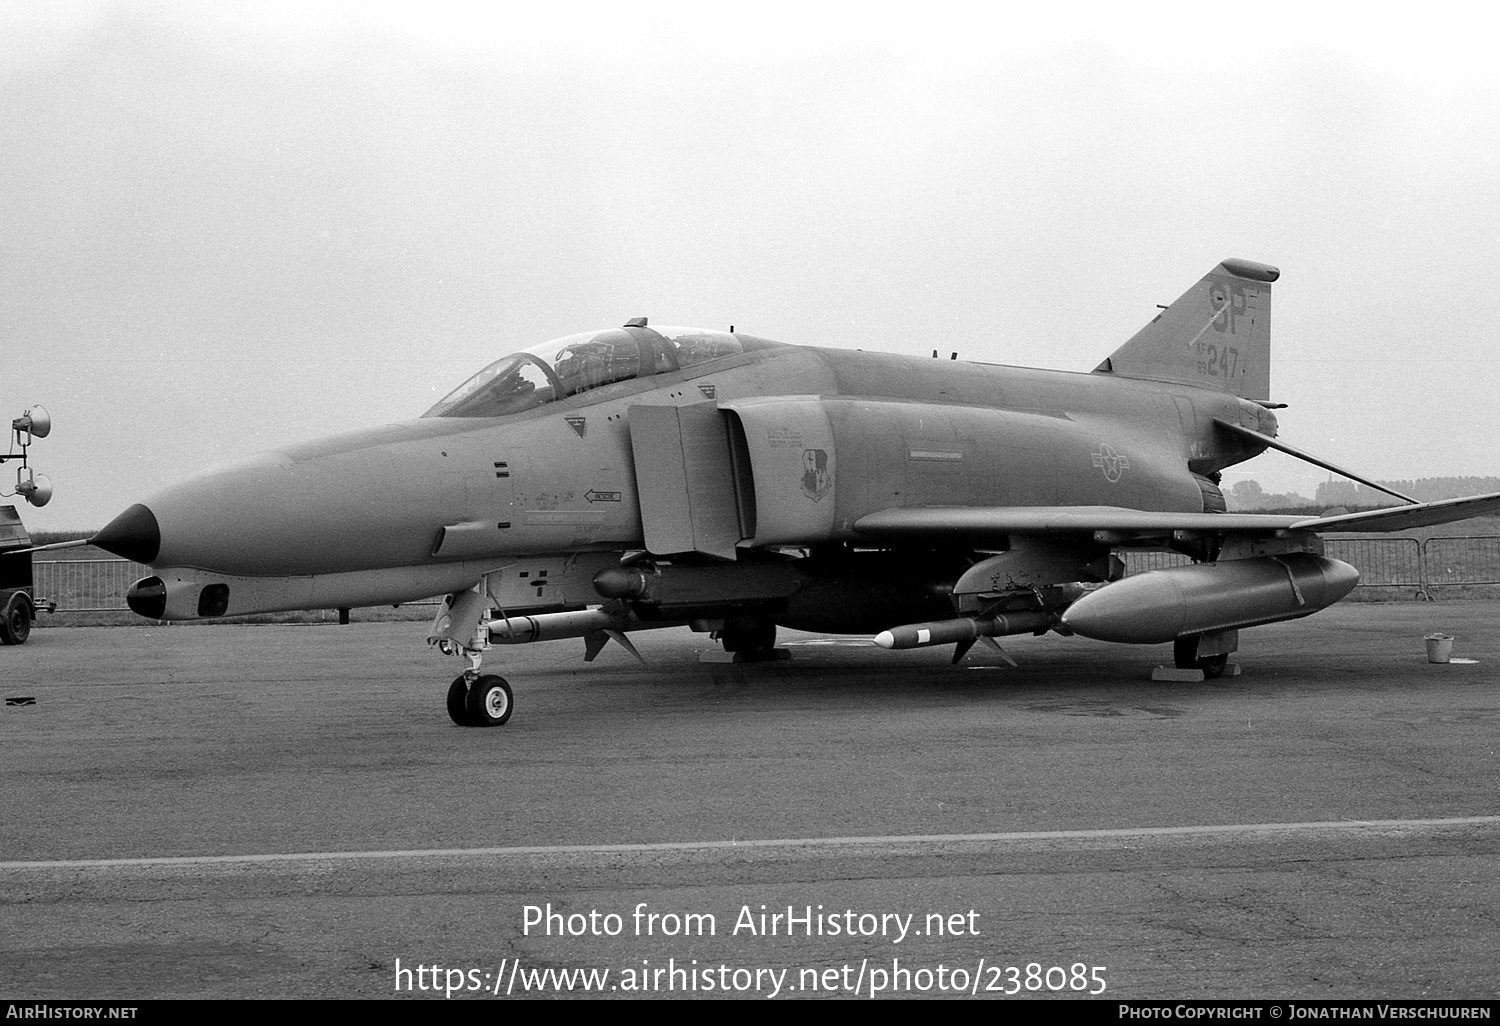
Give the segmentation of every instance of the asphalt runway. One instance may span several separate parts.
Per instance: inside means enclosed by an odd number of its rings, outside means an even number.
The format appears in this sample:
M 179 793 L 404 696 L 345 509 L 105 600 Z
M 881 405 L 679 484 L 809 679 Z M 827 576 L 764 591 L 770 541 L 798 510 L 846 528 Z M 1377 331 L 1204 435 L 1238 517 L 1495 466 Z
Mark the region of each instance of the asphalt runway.
M 425 623 L 38 629 L 25 647 L 0 649 L 0 693 L 35 703 L 0 707 L 0 998 L 333 997 L 712 996 L 903 996 L 1173 998 L 1496 998 L 1500 965 L 1500 603 L 1345 604 L 1308 619 L 1243 632 L 1240 676 L 1206 684 L 1153 683 L 1149 672 L 1171 652 L 1052 637 L 1010 639 L 1015 669 L 979 648 L 956 669 L 945 650 L 893 653 L 824 636 L 789 635 L 794 661 L 750 666 L 698 663 L 710 641 L 682 630 L 635 635 L 645 667 L 614 646 L 586 665 L 580 640 L 493 650 L 485 668 L 511 680 L 518 704 L 510 725 L 481 731 L 451 725 L 442 699 L 460 664 L 425 648 Z M 1438 629 L 1456 635 L 1454 665 L 1427 664 L 1422 637 Z

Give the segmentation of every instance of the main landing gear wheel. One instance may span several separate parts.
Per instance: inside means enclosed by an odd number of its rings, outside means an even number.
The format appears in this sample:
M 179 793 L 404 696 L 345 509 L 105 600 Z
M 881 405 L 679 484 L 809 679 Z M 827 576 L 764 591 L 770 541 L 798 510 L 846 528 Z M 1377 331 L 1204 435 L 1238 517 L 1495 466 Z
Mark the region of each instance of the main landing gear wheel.
M 7 645 L 18 645 L 24 643 L 30 635 L 32 615 L 29 603 L 24 594 L 20 592 L 13 594 L 0 617 L 0 641 Z
M 506 724 L 513 710 L 513 698 L 510 686 L 501 676 L 487 675 L 478 678 L 468 690 L 467 705 L 469 719 L 467 726 L 496 726 Z
M 775 646 L 777 627 L 775 622 L 746 617 L 729 620 L 719 635 L 724 650 L 729 653 L 757 654 L 771 651 Z
M 1199 636 L 1189 636 L 1177 639 L 1174 643 L 1174 663 L 1178 669 L 1197 669 L 1202 671 L 1205 681 L 1221 677 L 1228 665 L 1229 653 L 1223 653 L 1202 657 L 1197 656 Z

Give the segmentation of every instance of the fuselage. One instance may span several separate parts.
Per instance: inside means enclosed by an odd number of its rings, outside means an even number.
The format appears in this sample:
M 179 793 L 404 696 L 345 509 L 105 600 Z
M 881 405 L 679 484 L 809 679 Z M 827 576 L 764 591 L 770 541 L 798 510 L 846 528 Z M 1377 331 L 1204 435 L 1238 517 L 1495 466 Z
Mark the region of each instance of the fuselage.
M 481 575 L 512 558 L 641 550 L 663 534 L 658 496 L 661 463 L 682 462 L 688 475 L 728 466 L 721 518 L 729 550 L 704 549 L 721 560 L 772 546 L 847 544 L 856 541 L 851 524 L 870 512 L 909 506 L 1106 506 L 1190 512 L 1223 507 L 1216 472 L 1261 450 L 1213 429 L 1216 417 L 1274 434 L 1274 417 L 1257 404 L 1215 390 L 1097 373 L 1075 373 L 790 345 L 735 335 L 742 351 L 685 366 L 650 367 L 643 356 L 640 372 L 499 415 L 432 415 L 274 450 L 201 474 L 151 496 L 101 532 L 98 544 L 152 565 L 161 581 L 159 614 L 167 618 L 400 602 L 470 587 Z M 651 412 L 688 410 L 661 452 L 645 443 Z M 707 419 L 728 424 L 721 434 L 701 439 L 689 428 Z

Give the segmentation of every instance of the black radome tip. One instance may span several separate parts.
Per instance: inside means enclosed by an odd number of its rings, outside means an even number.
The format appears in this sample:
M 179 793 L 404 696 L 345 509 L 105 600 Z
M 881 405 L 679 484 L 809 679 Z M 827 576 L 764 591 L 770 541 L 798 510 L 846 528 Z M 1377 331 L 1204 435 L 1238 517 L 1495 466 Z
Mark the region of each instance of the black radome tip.
M 161 538 L 159 526 L 155 516 L 146 505 L 136 504 L 131 506 L 114 519 L 90 540 L 91 544 L 127 559 L 144 564 L 154 562 L 160 550 Z

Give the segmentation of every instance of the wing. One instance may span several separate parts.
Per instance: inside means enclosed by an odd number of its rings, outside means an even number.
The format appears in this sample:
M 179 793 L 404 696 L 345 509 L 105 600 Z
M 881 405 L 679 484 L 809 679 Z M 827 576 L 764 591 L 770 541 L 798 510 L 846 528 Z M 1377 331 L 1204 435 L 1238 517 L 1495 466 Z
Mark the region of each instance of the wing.
M 852 526 L 859 535 L 875 540 L 909 540 L 919 538 L 946 538 L 977 543 L 1011 534 L 1061 536 L 1100 533 L 1129 538 L 1168 535 L 1175 531 L 1207 532 L 1236 531 L 1272 533 L 1292 528 L 1307 517 L 1284 515 L 1228 514 L 1156 512 L 1101 506 L 1012 507 L 975 507 L 932 506 L 887 509 L 860 517 Z
M 1481 495 L 1317 518 L 1299 523 L 1294 528 L 1325 532 L 1387 532 L 1439 525 L 1500 512 L 1500 492 Z
M 852 525 L 856 533 L 871 540 L 949 539 L 977 544 L 1011 535 L 1096 535 L 1098 541 L 1114 544 L 1142 544 L 1180 532 L 1196 535 L 1275 534 L 1286 532 L 1383 532 L 1437 525 L 1500 512 L 1500 492 L 1477 496 L 1325 517 L 1262 514 L 1157 512 L 1100 506 L 1014 507 L 911 507 L 887 509 L 862 516 Z

